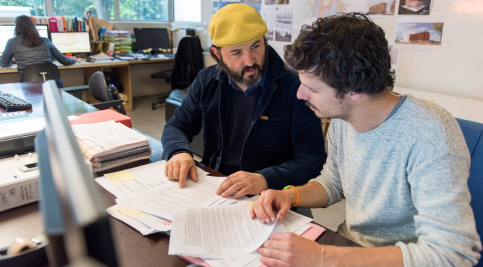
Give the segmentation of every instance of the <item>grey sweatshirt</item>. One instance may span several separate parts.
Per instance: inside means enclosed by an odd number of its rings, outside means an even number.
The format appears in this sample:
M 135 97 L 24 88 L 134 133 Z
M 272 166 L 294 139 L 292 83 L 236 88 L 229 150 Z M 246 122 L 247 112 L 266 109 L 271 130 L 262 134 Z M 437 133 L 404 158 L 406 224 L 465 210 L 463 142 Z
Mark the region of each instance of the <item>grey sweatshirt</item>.
M 14 56 L 16 61 L 17 66 L 22 81 L 23 79 L 23 71 L 26 65 L 48 61 L 52 61 L 54 58 L 64 65 L 70 65 L 75 63 L 75 60 L 70 58 L 65 57 L 47 38 L 42 38 L 44 42 L 40 45 L 35 47 L 29 47 L 25 46 L 21 43 L 22 39 L 20 35 L 9 40 L 6 45 L 5 49 L 0 60 L 0 67 L 8 67 L 13 64 L 12 60 Z
M 321 184 L 329 195 L 329 206 L 346 198 L 346 220 L 338 229 L 340 234 L 366 247 L 375 247 L 395 245 L 401 247 L 405 266 L 472 266 L 480 259 L 481 242 L 477 233 L 467 183 L 469 175 L 470 158 L 464 137 L 457 121 L 444 109 L 433 103 L 408 96 L 399 108 L 380 126 L 366 133 L 358 133 L 345 121 L 337 119 L 332 120 L 328 134 L 328 158 L 320 176 L 314 179 Z

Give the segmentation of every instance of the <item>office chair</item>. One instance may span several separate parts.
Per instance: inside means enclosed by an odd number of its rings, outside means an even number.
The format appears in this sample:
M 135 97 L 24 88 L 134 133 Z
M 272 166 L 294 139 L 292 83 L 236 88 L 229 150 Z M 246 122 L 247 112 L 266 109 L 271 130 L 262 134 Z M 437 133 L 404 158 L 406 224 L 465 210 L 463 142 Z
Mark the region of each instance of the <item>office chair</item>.
M 172 70 L 164 71 L 151 74 L 151 78 L 161 78 L 166 80 L 166 83 L 171 83 L 171 90 L 188 88 L 196 77 L 199 71 L 204 68 L 202 49 L 200 40 L 198 36 L 186 36 L 181 39 L 179 43 L 177 53 L 176 53 L 173 65 Z M 158 98 L 158 100 L 152 103 L 152 110 L 156 110 L 156 105 L 164 103 L 169 96 L 169 94 Z
M 127 114 L 123 105 L 123 101 L 120 97 L 116 87 L 111 85 L 107 86 L 103 72 L 97 71 L 90 77 L 89 82 L 89 88 L 90 92 L 94 98 L 101 102 L 97 103 L 92 103 L 91 105 L 99 109 L 107 109 L 112 107 L 118 112 L 125 115 Z
M 470 171 L 470 175 L 468 179 L 468 186 L 471 196 L 471 202 L 470 204 L 473 210 L 476 224 L 477 232 L 481 238 L 483 235 L 483 190 L 482 192 L 483 184 L 483 164 L 480 163 L 483 162 L 483 124 L 457 118 L 457 120 L 461 128 L 467 144 L 471 158 Z M 479 262 L 476 266 L 483 267 L 483 260 L 481 258 Z
M 35 82 L 51 80 L 56 80 L 57 85 L 60 89 L 69 93 L 82 100 L 82 91 L 90 89 L 87 85 L 73 87 L 63 88 L 63 84 L 61 80 L 60 72 L 57 66 L 51 62 L 47 61 L 44 62 L 27 65 L 23 71 L 23 75 L 21 78 L 21 82 Z

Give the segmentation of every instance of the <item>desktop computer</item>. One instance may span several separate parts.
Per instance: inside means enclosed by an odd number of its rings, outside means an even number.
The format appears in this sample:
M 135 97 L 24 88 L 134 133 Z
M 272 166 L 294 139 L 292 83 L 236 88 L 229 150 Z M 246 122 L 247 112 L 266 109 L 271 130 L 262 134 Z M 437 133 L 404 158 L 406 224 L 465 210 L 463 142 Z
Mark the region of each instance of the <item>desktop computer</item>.
M 172 48 L 169 36 L 168 29 L 166 28 L 134 28 L 135 44 L 133 41 L 133 47 L 137 50 L 144 50 L 151 49 L 150 54 L 156 56 L 160 51 L 161 48 L 162 52 L 171 52 L 171 48 Z
M 87 54 L 91 52 L 91 46 L 89 32 L 51 32 L 51 38 L 52 42 L 57 49 L 62 53 L 83 54 Z

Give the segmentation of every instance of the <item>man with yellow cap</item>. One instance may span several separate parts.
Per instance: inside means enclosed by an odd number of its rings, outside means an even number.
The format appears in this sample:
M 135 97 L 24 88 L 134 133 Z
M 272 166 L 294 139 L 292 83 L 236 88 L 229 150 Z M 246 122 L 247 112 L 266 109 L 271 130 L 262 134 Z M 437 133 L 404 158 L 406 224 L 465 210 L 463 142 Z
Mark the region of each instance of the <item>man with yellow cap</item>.
M 213 43 L 211 53 L 218 64 L 202 70 L 188 90 L 188 94 L 174 116 L 165 126 L 162 139 L 164 150 L 164 157 L 168 160 L 165 171 L 167 177 L 180 181 L 180 187 L 184 187 L 187 177 L 197 181 L 196 169 L 189 144 L 193 137 L 203 128 L 204 148 L 202 163 L 211 167 L 228 176 L 216 192 L 223 197 L 233 196 L 237 198 L 247 195 L 256 195 L 269 188 L 281 189 L 288 185 L 303 185 L 311 178 L 319 175 L 326 158 L 321 123 L 304 102 L 295 98 L 300 82 L 295 74 L 285 69 L 283 60 L 267 43 L 265 36 L 268 28 L 260 15 L 253 7 L 242 4 L 231 4 L 222 8 L 212 16 L 209 25 L 209 33 Z

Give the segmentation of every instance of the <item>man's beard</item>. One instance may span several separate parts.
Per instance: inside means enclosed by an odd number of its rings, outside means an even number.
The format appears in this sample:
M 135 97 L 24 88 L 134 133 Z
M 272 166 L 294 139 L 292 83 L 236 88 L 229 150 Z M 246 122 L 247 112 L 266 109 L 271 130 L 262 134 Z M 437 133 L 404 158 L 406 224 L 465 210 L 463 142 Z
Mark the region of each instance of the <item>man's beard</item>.
M 264 62 L 262 66 L 255 63 L 251 66 L 246 66 L 241 70 L 241 74 L 229 68 L 224 62 L 222 56 L 219 63 L 223 70 L 233 82 L 240 86 L 244 87 L 249 88 L 256 86 L 260 82 L 262 78 L 263 72 L 267 62 L 267 57 L 264 57 Z M 246 78 L 244 76 L 245 73 L 252 68 L 259 70 L 256 74 L 250 75 Z

